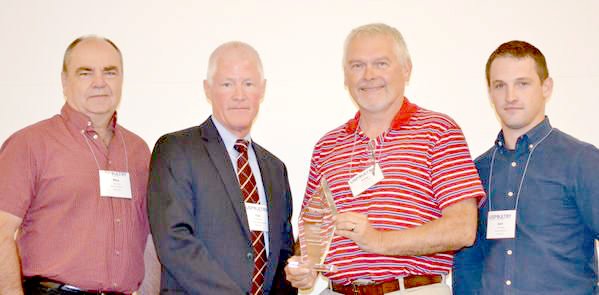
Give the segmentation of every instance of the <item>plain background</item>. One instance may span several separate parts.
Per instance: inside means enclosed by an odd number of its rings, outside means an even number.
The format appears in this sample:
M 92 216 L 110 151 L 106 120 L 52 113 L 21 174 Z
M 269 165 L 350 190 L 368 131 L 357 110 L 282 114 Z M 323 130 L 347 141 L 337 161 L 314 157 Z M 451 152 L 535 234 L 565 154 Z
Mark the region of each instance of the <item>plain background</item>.
M 163 1 L 0 0 L 0 96 L 0 143 L 21 128 L 58 113 L 63 103 L 60 75 L 63 51 L 70 42 L 81 35 L 98 34 L 112 39 L 121 49 L 124 56 L 125 79 L 123 97 L 119 112 L 119 122 L 145 139 L 151 149 L 160 135 L 201 123 L 212 112 L 201 86 L 206 74 L 208 56 L 215 47 L 226 41 L 241 40 L 254 46 L 261 54 L 268 83 L 265 98 L 252 132 L 253 138 L 287 163 L 295 207 L 295 224 L 305 185 L 313 146 L 324 133 L 344 123 L 354 115 L 356 108 L 344 88 L 341 64 L 343 40 L 353 27 L 372 22 L 383 22 L 398 28 L 405 37 L 413 62 L 413 71 L 406 95 L 411 101 L 423 107 L 448 114 L 462 127 L 474 158 L 490 147 L 499 130 L 499 125 L 488 99 L 483 69 L 489 54 L 501 43 L 515 39 L 530 41 L 545 54 L 555 87 L 547 111 L 553 125 L 582 140 L 599 145 L 598 123 L 599 47 L 599 1 L 585 0 L 572 1 L 472 0 L 437 1 L 377 0 L 281 1 L 199 1 L 185 0 Z

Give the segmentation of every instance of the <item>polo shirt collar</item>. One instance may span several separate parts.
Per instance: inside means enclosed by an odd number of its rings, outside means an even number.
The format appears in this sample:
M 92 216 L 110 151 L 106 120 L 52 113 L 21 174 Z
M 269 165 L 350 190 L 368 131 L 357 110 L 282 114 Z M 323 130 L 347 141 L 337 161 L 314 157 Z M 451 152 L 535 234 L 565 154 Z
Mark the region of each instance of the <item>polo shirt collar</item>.
M 404 97 L 402 105 L 400 109 L 396 115 L 391 123 L 390 129 L 395 130 L 399 129 L 408 122 L 413 115 L 418 110 L 418 106 L 412 103 L 405 97 Z M 357 130 L 359 123 L 360 116 L 360 112 L 358 111 L 355 116 L 355 117 L 348 121 L 345 128 L 346 132 L 353 133 Z

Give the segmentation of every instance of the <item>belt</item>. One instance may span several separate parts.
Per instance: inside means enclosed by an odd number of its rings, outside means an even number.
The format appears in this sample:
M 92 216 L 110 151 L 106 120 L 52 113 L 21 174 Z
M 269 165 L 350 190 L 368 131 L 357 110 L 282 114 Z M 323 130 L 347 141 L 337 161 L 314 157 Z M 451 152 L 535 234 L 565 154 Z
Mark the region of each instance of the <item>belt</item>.
M 56 294 L 55 291 L 59 294 L 70 294 L 89 295 L 93 294 L 112 295 L 126 295 L 126 293 L 109 291 L 95 290 L 83 290 L 77 287 L 69 285 L 64 283 L 51 280 L 41 277 L 34 277 L 26 278 L 23 285 L 25 290 L 25 294 L 43 294 L 44 292 L 39 291 L 54 291 L 47 294 Z
M 380 295 L 400 290 L 400 279 L 382 282 L 376 282 L 369 284 L 359 284 L 353 283 L 350 285 L 342 285 L 332 284 L 332 290 L 339 293 L 347 295 Z M 442 275 L 411 275 L 409 276 L 403 277 L 404 287 L 406 289 L 428 285 L 442 282 Z

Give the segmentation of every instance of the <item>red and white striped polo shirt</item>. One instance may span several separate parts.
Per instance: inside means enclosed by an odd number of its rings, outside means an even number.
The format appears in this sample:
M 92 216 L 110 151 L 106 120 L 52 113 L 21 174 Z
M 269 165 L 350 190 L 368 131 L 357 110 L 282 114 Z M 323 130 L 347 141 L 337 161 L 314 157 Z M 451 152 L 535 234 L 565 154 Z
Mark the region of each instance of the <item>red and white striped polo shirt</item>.
M 303 206 L 314 192 L 323 176 L 328 181 L 338 212 L 355 212 L 366 214 L 373 227 L 380 230 L 400 230 L 421 225 L 441 217 L 442 210 L 450 205 L 469 198 L 477 198 L 479 202 L 484 198 L 484 192 L 461 129 L 452 119 L 445 115 L 421 108 L 404 98 L 404 103 L 387 131 L 374 140 L 374 155 L 384 174 L 384 179 L 357 196 L 352 195 L 348 182 L 350 178 L 372 165 L 372 153 L 368 145 L 370 140 L 358 126 L 359 113 L 347 123 L 327 133 L 316 145 L 312 157 L 309 177 Z M 383 281 L 410 274 L 447 274 L 452 267 L 453 253 L 447 252 L 421 256 L 387 256 L 364 252 L 350 239 L 335 235 L 325 263 L 337 265 L 338 271 L 325 274 L 336 284 L 347 284 L 357 279 L 368 279 L 376 281 Z

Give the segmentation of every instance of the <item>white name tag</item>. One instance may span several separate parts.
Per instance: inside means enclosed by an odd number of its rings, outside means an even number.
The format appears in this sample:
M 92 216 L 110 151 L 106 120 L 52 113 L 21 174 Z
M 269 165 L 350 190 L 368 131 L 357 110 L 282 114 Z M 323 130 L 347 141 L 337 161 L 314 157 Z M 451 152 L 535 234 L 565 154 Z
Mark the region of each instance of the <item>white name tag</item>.
M 253 203 L 249 203 L 245 203 L 247 218 L 248 216 L 248 223 L 251 231 L 257 231 L 268 232 L 268 214 L 266 205 L 257 204 Z
M 488 212 L 487 239 L 502 239 L 515 238 L 516 222 L 516 210 L 499 210 Z
M 131 199 L 132 198 L 130 178 L 128 172 L 119 172 L 115 171 L 99 170 L 100 192 L 101 197 L 111 197 Z
M 376 164 L 367 168 L 350 179 L 348 183 L 352 192 L 353 196 L 357 196 L 380 181 L 384 179 L 383 173 L 378 163 L 374 163 Z

